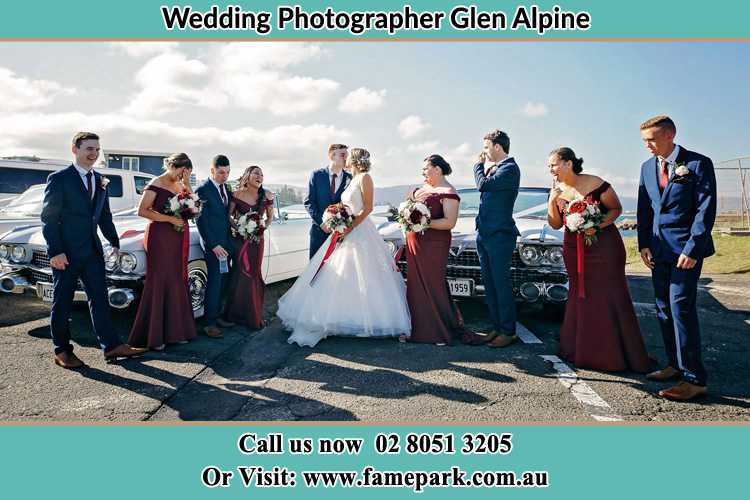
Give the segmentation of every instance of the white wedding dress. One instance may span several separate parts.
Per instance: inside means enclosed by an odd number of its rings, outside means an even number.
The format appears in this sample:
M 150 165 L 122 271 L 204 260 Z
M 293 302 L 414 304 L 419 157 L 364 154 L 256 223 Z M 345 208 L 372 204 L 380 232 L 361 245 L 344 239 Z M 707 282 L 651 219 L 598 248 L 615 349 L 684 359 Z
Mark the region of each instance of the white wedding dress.
M 321 269 L 314 283 L 310 284 L 315 273 L 318 269 L 331 240 L 331 235 L 311 260 L 307 267 L 291 288 L 279 300 L 277 314 L 286 328 L 293 331 L 287 342 L 312 347 L 328 336 L 389 337 L 410 334 L 411 322 L 406 299 L 406 287 L 401 275 L 397 270 L 392 256 L 373 223 L 368 218 L 343 239 Z M 355 215 L 364 207 L 360 184 L 362 176 L 358 174 L 342 194 L 342 203 L 350 207 Z

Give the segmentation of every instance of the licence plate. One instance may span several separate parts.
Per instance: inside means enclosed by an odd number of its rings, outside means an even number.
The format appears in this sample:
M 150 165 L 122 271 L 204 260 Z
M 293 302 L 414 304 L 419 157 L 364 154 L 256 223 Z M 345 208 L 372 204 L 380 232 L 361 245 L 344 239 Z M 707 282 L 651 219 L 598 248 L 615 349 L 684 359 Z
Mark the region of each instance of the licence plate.
M 41 283 L 37 283 L 37 295 L 45 302 L 53 302 L 54 296 L 54 290 L 52 284 Z
M 448 279 L 448 283 L 451 295 L 458 296 L 465 296 L 469 297 L 473 295 L 474 287 L 474 281 L 470 279 Z

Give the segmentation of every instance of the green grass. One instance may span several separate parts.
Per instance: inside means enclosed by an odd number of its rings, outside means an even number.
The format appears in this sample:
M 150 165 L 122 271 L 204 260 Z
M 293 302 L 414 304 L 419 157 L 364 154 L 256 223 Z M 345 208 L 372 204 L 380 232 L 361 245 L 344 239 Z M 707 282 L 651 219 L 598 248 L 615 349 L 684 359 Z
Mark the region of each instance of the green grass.
M 705 260 L 702 272 L 718 274 L 738 274 L 750 272 L 750 237 L 722 235 L 714 233 L 714 240 L 717 253 Z M 648 268 L 642 263 L 638 250 L 636 237 L 628 237 L 624 239 L 627 255 L 627 270 L 648 272 Z

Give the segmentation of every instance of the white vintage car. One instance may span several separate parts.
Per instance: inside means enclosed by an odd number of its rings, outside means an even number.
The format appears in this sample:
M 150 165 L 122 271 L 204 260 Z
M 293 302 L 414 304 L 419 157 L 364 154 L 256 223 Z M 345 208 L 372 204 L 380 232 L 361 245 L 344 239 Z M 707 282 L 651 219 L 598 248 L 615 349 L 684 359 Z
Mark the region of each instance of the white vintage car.
M 7 293 L 35 293 L 41 300 L 52 302 L 52 273 L 39 221 L 30 225 L 18 227 L 0 237 L 0 291 Z M 143 245 L 146 220 L 135 215 L 135 209 L 115 215 L 113 219 L 120 238 L 120 257 L 112 256 L 110 246 L 100 234 L 105 251 L 109 300 L 111 307 L 125 309 L 135 302 L 143 287 L 146 270 L 146 257 Z M 309 233 L 310 218 L 303 207 L 279 207 L 277 202 L 274 221 L 265 234 L 265 249 L 263 265 L 263 277 L 267 284 L 298 276 L 308 263 Z M 195 317 L 202 316 L 207 275 L 203 252 L 197 228 L 192 223 L 190 229 L 189 268 L 188 274 L 192 305 Z M 86 295 L 81 283 L 75 295 L 75 301 L 86 301 Z
M 542 301 L 546 304 L 562 304 L 567 300 L 568 278 L 563 260 L 563 232 L 547 226 L 547 202 L 549 194 L 549 188 L 527 188 L 521 187 L 514 208 L 514 219 L 521 235 L 518 239 L 511 266 L 513 288 L 516 299 L 527 302 Z M 448 285 L 454 297 L 472 297 L 483 296 L 485 290 L 476 245 L 475 220 L 479 208 L 480 194 L 475 188 L 459 189 L 461 199 L 459 219 L 453 234 L 447 269 Z M 395 257 L 400 254 L 398 265 L 405 278 L 407 267 L 406 256 L 400 250 L 404 243 L 403 236 L 397 223 L 392 223 L 389 229 L 382 228 L 381 232 Z

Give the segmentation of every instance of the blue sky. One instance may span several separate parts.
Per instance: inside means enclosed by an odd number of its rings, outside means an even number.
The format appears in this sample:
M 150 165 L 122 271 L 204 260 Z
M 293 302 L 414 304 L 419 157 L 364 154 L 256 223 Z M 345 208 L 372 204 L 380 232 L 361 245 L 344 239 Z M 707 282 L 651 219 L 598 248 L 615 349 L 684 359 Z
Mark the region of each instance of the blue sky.
M 0 43 L 0 153 L 68 157 L 68 141 L 76 128 L 92 128 L 101 133 L 104 147 L 164 151 L 187 151 L 197 163 L 199 176 L 205 175 L 209 158 L 220 151 L 233 159 L 236 170 L 255 162 L 265 166 L 267 183 L 304 184 L 308 171 L 325 163 L 326 145 L 331 141 L 366 147 L 374 154 L 374 179 L 380 186 L 418 182 L 422 158 L 431 153 L 445 154 L 454 165 L 454 184 L 469 184 L 472 163 L 485 132 L 499 127 L 511 136 L 511 152 L 521 166 L 525 185 L 547 185 L 546 156 L 551 149 L 565 144 L 585 158 L 584 168 L 611 180 L 623 195 L 633 195 L 640 163 L 649 156 L 640 141 L 638 125 L 653 114 L 670 114 L 678 124 L 678 142 L 718 160 L 750 155 L 746 121 L 750 115 L 750 100 L 745 89 L 750 81 L 750 44 L 706 43 L 402 43 L 219 44 Z

